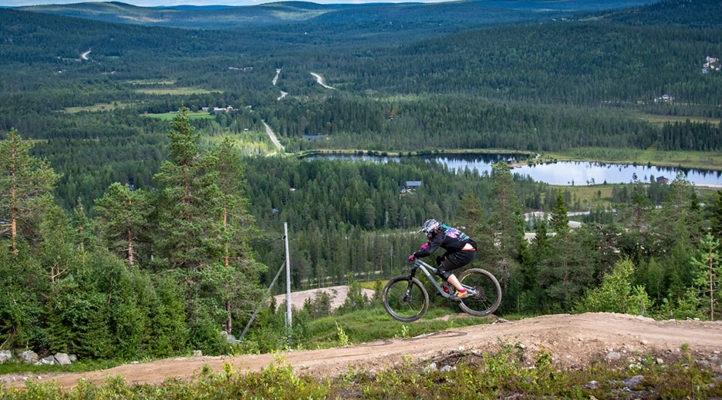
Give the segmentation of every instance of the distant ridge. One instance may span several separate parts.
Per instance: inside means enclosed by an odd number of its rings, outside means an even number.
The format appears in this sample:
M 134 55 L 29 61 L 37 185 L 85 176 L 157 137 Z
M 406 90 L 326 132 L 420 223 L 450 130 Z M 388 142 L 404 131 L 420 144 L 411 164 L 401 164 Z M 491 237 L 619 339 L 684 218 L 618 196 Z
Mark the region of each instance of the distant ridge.
M 620 10 L 609 13 L 604 17 L 608 20 L 623 23 L 629 25 L 646 25 L 679 26 L 689 28 L 700 28 L 719 29 L 722 25 L 722 1 L 716 0 L 661 0 L 663 1 L 632 9 Z
M 235 6 L 219 5 L 198 6 L 190 5 L 183 5 L 179 6 L 157 6 L 152 8 L 163 8 L 181 10 L 214 10 L 232 8 Z
M 492 23 L 502 23 L 537 20 L 581 12 L 602 11 L 639 6 L 651 3 L 656 0 L 495 0 L 483 1 L 473 0 L 435 3 L 422 3 L 416 2 L 400 3 L 327 4 L 299 1 L 278 2 L 247 6 L 196 6 L 188 5 L 161 7 L 140 7 L 121 2 L 94 2 L 54 5 L 42 5 L 14 8 L 19 10 L 67 16 L 109 22 L 190 29 L 219 30 L 268 25 L 283 25 L 303 23 L 350 23 L 374 21 L 384 21 L 388 23 L 431 23 L 445 25 L 470 24 L 474 26 Z

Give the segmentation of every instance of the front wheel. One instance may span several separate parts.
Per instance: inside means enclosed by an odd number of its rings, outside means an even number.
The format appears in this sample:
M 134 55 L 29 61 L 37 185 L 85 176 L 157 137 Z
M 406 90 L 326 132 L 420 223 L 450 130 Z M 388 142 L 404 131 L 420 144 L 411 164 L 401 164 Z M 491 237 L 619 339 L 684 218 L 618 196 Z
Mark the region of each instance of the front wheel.
M 466 289 L 473 294 L 460 301 L 460 308 L 467 313 L 476 316 L 485 316 L 494 312 L 500 304 L 502 296 L 501 288 L 496 278 L 491 273 L 482 269 L 475 268 L 467 270 L 461 274 L 459 280 Z
M 428 309 L 429 301 L 428 293 L 419 280 L 405 276 L 400 276 L 390 280 L 384 288 L 382 296 L 384 308 L 395 319 L 404 322 L 411 322 L 417 320 L 423 316 Z

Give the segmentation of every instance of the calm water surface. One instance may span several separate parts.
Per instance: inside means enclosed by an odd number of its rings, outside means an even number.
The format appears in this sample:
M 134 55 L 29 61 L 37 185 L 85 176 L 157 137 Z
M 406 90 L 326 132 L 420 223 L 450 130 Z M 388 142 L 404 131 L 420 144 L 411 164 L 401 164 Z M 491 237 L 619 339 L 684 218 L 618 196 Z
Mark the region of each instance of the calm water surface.
M 584 185 L 608 183 L 632 183 L 635 179 L 647 182 L 652 178 L 665 177 L 671 182 L 681 171 L 689 182 L 697 184 L 722 185 L 722 171 L 634 165 L 618 164 L 607 164 L 592 162 L 582 162 L 564 161 L 555 163 L 530 166 L 526 165 L 518 167 L 512 169 L 512 173 L 529 176 L 535 181 L 544 182 L 555 185 Z M 502 160 L 507 162 L 524 161 L 520 155 L 496 154 L 483 154 L 481 155 L 430 156 L 422 157 L 428 161 L 432 160 L 442 164 L 455 171 L 463 171 L 467 169 L 483 174 L 491 172 L 491 165 Z M 361 156 L 357 155 L 325 155 L 311 157 L 307 159 L 315 159 L 319 158 L 347 160 L 352 161 L 361 160 L 384 163 L 401 161 L 399 157 Z

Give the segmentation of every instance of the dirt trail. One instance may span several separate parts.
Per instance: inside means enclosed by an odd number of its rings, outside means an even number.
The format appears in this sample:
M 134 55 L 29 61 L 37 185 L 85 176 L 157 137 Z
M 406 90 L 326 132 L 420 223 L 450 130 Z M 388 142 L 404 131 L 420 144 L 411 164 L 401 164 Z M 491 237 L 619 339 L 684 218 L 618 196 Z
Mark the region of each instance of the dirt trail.
M 497 351 L 502 344 L 524 344 L 525 353 L 533 357 L 540 349 L 548 352 L 560 366 L 571 367 L 584 365 L 593 359 L 602 359 L 612 351 L 618 353 L 624 362 L 632 355 L 679 353 L 681 345 L 688 344 L 691 352 L 708 355 L 714 369 L 722 368 L 722 322 L 678 321 L 655 321 L 648 318 L 606 313 L 589 313 L 578 315 L 559 314 L 516 321 L 453 329 L 415 338 L 386 340 L 325 350 L 287 352 L 282 354 L 286 362 L 300 372 L 320 376 L 337 376 L 348 371 L 349 365 L 355 368 L 363 367 L 366 371 L 376 371 L 401 364 L 404 356 L 411 356 L 413 363 L 444 356 L 461 349 L 468 352 Z M 220 372 L 225 362 L 246 371 L 256 371 L 267 367 L 270 363 L 279 361 L 277 356 L 266 354 L 231 357 L 207 357 L 167 359 L 141 364 L 129 364 L 102 371 L 68 374 L 41 379 L 41 381 L 55 380 L 64 387 L 72 387 L 82 378 L 99 383 L 109 376 L 122 376 L 130 383 L 159 383 L 170 377 L 190 379 L 206 365 Z M 7 386 L 21 386 L 19 382 Z

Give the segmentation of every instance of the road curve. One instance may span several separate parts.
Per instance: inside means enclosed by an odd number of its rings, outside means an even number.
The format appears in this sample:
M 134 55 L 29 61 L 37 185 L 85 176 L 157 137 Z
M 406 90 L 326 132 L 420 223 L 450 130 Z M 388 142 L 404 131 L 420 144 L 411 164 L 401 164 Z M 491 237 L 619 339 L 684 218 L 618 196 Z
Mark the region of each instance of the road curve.
M 326 84 L 325 85 L 323 78 L 318 74 L 313 72 L 309 73 L 316 79 L 317 83 L 318 83 L 323 87 L 329 89 L 334 89 L 335 91 L 335 88 Z

